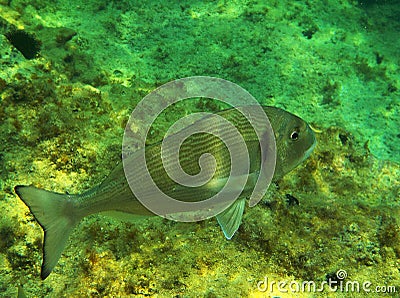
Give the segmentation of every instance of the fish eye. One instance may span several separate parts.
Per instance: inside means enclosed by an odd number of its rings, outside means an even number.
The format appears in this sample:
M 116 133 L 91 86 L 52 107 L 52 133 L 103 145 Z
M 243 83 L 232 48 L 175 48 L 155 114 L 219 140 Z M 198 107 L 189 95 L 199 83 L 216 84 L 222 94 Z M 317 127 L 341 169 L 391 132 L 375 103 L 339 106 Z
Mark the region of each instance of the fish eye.
M 299 136 L 299 132 L 296 130 L 294 130 L 290 135 L 290 139 L 294 141 L 298 140 Z

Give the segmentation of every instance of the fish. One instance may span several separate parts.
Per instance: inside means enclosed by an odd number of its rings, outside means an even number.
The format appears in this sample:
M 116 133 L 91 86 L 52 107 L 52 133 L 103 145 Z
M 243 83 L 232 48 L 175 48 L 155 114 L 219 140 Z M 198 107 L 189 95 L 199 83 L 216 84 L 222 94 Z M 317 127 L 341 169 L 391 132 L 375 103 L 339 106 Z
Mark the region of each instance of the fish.
M 19 285 L 18 287 L 17 298 L 25 298 L 27 297 L 24 290 L 22 285 Z
M 80 194 L 59 193 L 46 190 L 27 185 L 17 185 L 14 189 L 16 194 L 28 208 L 44 232 L 43 249 L 43 257 L 40 276 L 43 280 L 47 278 L 57 264 L 72 232 L 76 226 L 84 217 L 97 213 L 129 215 L 135 218 L 154 216 L 156 215 L 145 207 L 136 197 L 129 186 L 122 162 L 120 162 L 101 183 Z M 211 181 L 204 186 L 194 187 L 182 187 L 172 180 L 164 170 L 161 158 L 161 141 L 141 148 L 126 157 L 134 160 L 136 155 L 145 149 L 148 160 L 148 170 L 161 190 L 167 194 L 186 202 L 204 200 L 221 190 L 231 167 L 228 153 L 216 142 L 215 137 L 209 134 L 196 134 L 192 140 L 182 144 L 180 153 L 183 152 L 182 167 L 189 174 L 196 174 L 199 170 L 198 158 L 205 152 L 209 152 L 220 162 Z M 272 181 L 277 181 L 300 164 L 310 156 L 316 144 L 316 138 L 314 132 L 304 120 L 297 116 L 280 108 L 269 106 L 261 106 L 268 118 L 275 138 L 276 148 L 275 168 Z M 226 238 L 231 239 L 240 226 L 246 201 L 256 179 L 259 175 L 262 149 L 259 141 L 249 122 L 240 120 L 237 109 L 231 108 L 215 113 L 234 123 L 245 140 L 250 160 L 250 168 L 245 188 L 238 198 L 227 208 L 215 216 Z M 140 184 L 141 173 L 134 173 Z M 203 121 L 206 125 L 210 125 L 207 121 Z

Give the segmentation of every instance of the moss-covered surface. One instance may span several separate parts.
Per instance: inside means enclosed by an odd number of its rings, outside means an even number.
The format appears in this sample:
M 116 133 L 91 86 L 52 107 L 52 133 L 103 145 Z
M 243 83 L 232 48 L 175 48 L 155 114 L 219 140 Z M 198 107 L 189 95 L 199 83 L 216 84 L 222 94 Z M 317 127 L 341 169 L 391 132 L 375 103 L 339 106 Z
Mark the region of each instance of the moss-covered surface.
M 149 295 L 191 297 L 251 296 L 268 298 L 272 293 L 257 291 L 257 283 L 266 276 L 271 280 L 322 281 L 334 277 L 337 270 L 346 269 L 349 280 L 370 281 L 374 285 L 394 285 L 400 292 L 400 167 L 400 134 L 400 82 L 398 54 L 400 50 L 398 1 L 174 1 L 169 4 L 158 1 L 7 1 L 0 1 L 0 133 L 2 141 L 0 145 L 0 296 L 14 296 L 21 282 L 28 296 L 68 297 Z M 125 223 L 99 216 L 89 217 L 79 224 L 55 270 L 46 281 L 40 281 L 42 231 L 12 190 L 16 184 L 31 184 L 56 191 L 80 192 L 101 181 L 119 160 L 124 125 L 136 103 L 156 87 L 173 79 L 193 75 L 213 75 L 230 80 L 249 90 L 261 103 L 280 106 L 304 118 L 320 131 L 316 150 L 306 163 L 277 183 L 258 206 L 246 210 L 242 226 L 231 241 L 226 241 L 215 220 L 189 224 L 173 222 L 157 218 Z M 37 58 L 28 60 L 10 44 L 6 33 L 17 29 L 33 33 L 41 43 L 41 51 Z M 152 136 L 157 139 L 176 115 L 185 114 L 190 104 L 182 104 L 164 117 Z M 192 110 L 217 110 L 217 105 L 204 100 L 196 103 Z M 357 297 L 362 294 L 325 293 L 314 296 Z M 292 297 L 289 293 L 274 292 L 275 296 Z M 299 293 L 298 297 L 309 297 L 310 293 Z

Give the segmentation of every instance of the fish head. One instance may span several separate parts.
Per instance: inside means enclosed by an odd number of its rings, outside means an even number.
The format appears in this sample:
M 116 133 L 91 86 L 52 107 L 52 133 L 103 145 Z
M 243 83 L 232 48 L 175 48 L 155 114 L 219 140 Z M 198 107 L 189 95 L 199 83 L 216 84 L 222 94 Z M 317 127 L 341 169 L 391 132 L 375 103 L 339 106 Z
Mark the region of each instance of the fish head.
M 309 157 L 316 145 L 316 140 L 314 132 L 308 124 L 302 119 L 293 114 L 278 108 L 268 107 L 266 113 L 269 119 L 275 135 L 277 155 L 276 158 L 276 163 L 274 177 L 274 181 L 282 177 L 300 164 Z

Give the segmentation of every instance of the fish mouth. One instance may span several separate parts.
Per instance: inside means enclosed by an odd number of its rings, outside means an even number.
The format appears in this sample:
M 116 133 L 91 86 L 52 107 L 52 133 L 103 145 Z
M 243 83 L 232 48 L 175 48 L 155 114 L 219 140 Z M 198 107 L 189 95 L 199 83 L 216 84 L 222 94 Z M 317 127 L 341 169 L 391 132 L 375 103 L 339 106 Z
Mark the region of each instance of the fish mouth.
M 306 150 L 301 161 L 302 162 L 308 158 L 310 156 L 314 149 L 317 143 L 315 136 L 314 136 L 312 145 Z
M 311 147 L 307 150 L 306 150 L 305 154 L 305 158 L 308 158 L 311 154 L 313 151 L 316 145 L 316 141 L 315 140 Z

